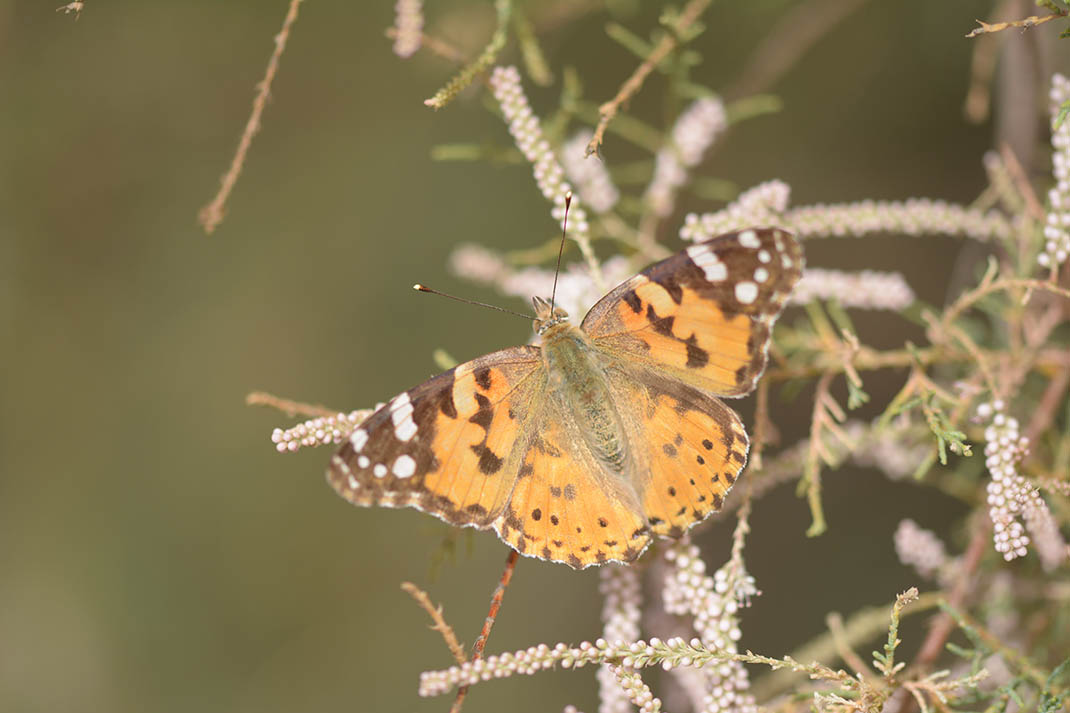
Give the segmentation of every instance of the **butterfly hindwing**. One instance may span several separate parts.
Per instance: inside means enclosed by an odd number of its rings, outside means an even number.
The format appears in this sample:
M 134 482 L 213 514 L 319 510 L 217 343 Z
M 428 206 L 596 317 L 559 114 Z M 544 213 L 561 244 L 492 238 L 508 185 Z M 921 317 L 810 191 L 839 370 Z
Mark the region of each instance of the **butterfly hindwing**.
M 618 399 L 631 404 L 638 417 L 633 425 L 635 449 L 634 487 L 640 498 L 643 515 L 654 534 L 678 538 L 688 529 L 722 507 L 725 497 L 744 467 L 749 444 L 742 422 L 736 413 L 721 401 L 695 388 L 644 367 L 623 363 L 608 372 L 613 390 Z
M 606 562 L 629 562 L 635 559 L 650 542 L 650 532 L 641 514 L 641 506 L 633 488 L 606 472 L 604 465 L 597 462 L 583 442 L 583 437 L 576 430 L 580 426 L 554 400 L 548 400 L 544 412 L 539 416 L 521 456 L 517 483 L 506 510 L 495 527 L 502 539 L 523 554 L 568 564 L 577 569 Z
M 792 235 L 777 228 L 763 228 L 722 235 L 692 246 L 652 266 L 615 288 L 595 305 L 583 320 L 582 329 L 603 349 L 643 363 L 677 379 L 720 396 L 743 396 L 752 390 L 765 367 L 772 326 L 800 275 L 804 263 L 800 246 Z
M 391 399 L 356 429 L 333 457 L 327 475 L 330 484 L 344 498 L 357 505 L 410 506 L 435 515 L 449 523 L 486 528 L 502 513 L 517 477 L 514 449 L 517 433 L 530 414 L 541 366 L 538 347 L 522 346 L 496 352 L 459 366 Z

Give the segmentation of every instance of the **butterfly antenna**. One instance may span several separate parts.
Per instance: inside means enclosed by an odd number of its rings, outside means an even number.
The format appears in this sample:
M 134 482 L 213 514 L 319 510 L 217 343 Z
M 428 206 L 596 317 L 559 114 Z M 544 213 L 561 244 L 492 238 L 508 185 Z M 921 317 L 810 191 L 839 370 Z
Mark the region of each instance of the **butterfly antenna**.
M 413 289 L 422 292 L 434 294 L 464 303 L 479 306 L 517 316 L 524 318 L 526 320 L 532 320 L 531 315 L 527 315 L 494 305 L 476 301 L 451 295 L 417 283 L 413 285 Z
M 565 213 L 563 221 L 562 236 L 555 272 L 554 281 L 551 299 L 551 315 L 553 311 L 556 292 L 556 288 L 560 271 L 562 256 L 566 238 L 567 226 L 567 219 L 572 197 L 572 192 L 568 191 L 565 196 Z

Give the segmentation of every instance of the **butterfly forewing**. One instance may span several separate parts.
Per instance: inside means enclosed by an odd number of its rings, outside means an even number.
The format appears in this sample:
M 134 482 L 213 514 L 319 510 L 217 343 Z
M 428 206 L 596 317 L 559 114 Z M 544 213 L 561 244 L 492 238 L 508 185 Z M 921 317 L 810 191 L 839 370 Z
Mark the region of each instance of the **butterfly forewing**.
M 496 352 L 459 366 L 393 398 L 356 429 L 332 459 L 327 478 L 337 492 L 353 504 L 419 508 L 453 524 L 487 527 L 501 515 L 514 485 L 517 471 L 514 449 L 517 434 L 531 414 L 542 365 L 537 347 L 521 346 Z
M 663 373 L 720 396 L 742 396 L 752 391 L 765 366 L 772 325 L 801 274 L 803 263 L 801 248 L 793 236 L 774 227 L 725 234 L 694 245 L 648 268 L 611 291 L 594 306 L 584 319 L 582 327 L 600 348 L 638 360 Z

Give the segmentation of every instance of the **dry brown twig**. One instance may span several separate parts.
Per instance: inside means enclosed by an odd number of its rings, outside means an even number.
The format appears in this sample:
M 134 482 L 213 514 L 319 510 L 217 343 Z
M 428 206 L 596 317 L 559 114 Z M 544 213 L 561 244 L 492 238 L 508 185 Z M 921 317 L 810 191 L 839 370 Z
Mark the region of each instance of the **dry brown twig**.
M 691 0 L 682 11 L 673 32 L 668 33 L 661 39 L 648 56 L 622 85 L 614 97 L 599 107 L 600 120 L 586 149 L 585 155 L 597 154 L 602 143 L 607 127 L 619 111 L 621 105 L 637 93 L 647 77 L 679 44 L 678 35 L 689 28 L 713 1 L 711 0 Z
M 1011 177 L 1018 192 L 1024 201 L 1030 216 L 1037 222 L 1043 222 L 1045 218 L 1045 212 L 1022 166 L 1010 145 L 1005 142 L 999 146 L 1000 155 L 1008 172 Z
M 1018 20 L 1003 22 L 999 22 L 990 24 L 980 20 L 977 21 L 980 27 L 974 29 L 964 37 L 971 38 L 988 33 L 996 33 L 1011 28 L 1029 29 L 1053 20 L 1065 17 L 1069 14 L 1066 10 L 1059 12 L 1055 12 L 1046 16 L 1031 16 Z
M 425 48 L 442 58 L 455 64 L 462 65 L 466 63 L 467 59 L 461 51 L 444 41 L 422 32 L 421 37 L 421 48 Z M 398 32 L 396 28 L 391 27 L 386 30 L 386 36 L 393 40 L 397 38 Z
M 492 595 L 490 606 L 481 631 L 473 647 L 472 661 L 476 661 L 481 659 L 487 641 L 500 609 L 505 590 L 509 586 L 518 558 L 517 551 L 510 549 L 502 575 Z M 459 687 L 449 713 L 460 713 L 465 698 L 468 690 L 468 685 Z
M 257 93 L 253 102 L 253 107 L 229 168 L 221 180 L 221 186 L 214 198 L 200 211 L 198 219 L 207 234 L 211 235 L 223 219 L 226 202 L 240 175 L 253 138 L 260 131 L 262 114 L 270 95 L 271 86 L 273 82 L 292 27 L 296 21 L 301 0 L 290 0 L 289 8 L 280 32 L 274 38 L 275 46 L 267 66 L 263 80 L 257 86 Z
M 411 582 L 402 582 L 401 589 L 408 593 L 429 615 L 434 623 L 431 629 L 440 632 L 455 661 L 459 664 L 465 664 L 466 658 L 463 647 L 458 640 L 453 629 L 444 619 L 442 605 L 435 607 L 431 601 L 429 595 Z
M 266 406 L 274 408 L 285 413 L 291 417 L 300 416 L 312 418 L 321 417 L 329 418 L 335 416 L 341 412 L 334 410 L 322 405 L 304 403 L 282 398 L 266 392 L 251 392 L 246 397 L 246 405 Z
M 866 0 L 811 0 L 796 5 L 783 13 L 752 53 L 739 77 L 725 94 L 733 98 L 764 92 L 795 65 L 802 56 L 842 21 L 863 4 Z
M 85 3 L 81 1 L 75 1 L 56 8 L 56 12 L 64 12 L 64 14 L 69 14 L 74 13 L 76 22 L 79 19 Z

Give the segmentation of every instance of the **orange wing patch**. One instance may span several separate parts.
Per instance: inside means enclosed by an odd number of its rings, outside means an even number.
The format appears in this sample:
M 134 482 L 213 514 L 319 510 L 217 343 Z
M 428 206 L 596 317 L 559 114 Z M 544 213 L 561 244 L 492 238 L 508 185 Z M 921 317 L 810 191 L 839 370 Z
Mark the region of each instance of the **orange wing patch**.
M 636 454 L 638 478 L 636 486 L 641 498 L 643 513 L 654 534 L 679 537 L 688 529 L 722 507 L 724 498 L 744 467 L 749 443 L 741 421 L 735 413 L 722 402 L 687 386 L 642 369 L 633 369 L 619 373 L 614 382 L 615 391 L 631 401 L 640 415 L 638 424 L 640 452 Z
M 358 428 L 333 458 L 327 474 L 330 484 L 343 497 L 356 505 L 409 506 L 432 514 L 452 524 L 487 528 L 501 513 L 517 478 L 515 442 L 531 410 L 541 365 L 538 348 L 518 347 L 497 352 L 460 366 L 390 400 Z
M 640 361 L 692 386 L 723 396 L 743 396 L 752 390 L 765 367 L 772 325 L 802 272 L 803 258 L 798 242 L 789 234 L 777 229 L 759 229 L 724 235 L 693 246 L 653 266 L 620 285 L 593 307 L 581 326 L 600 348 Z
M 578 437 L 569 435 L 564 417 L 551 407 L 548 416 L 540 420 L 520 461 L 519 479 L 506 509 L 494 526 L 503 540 L 522 554 L 565 563 L 576 569 L 611 561 L 630 562 L 640 555 L 651 540 L 649 530 L 639 512 L 639 504 L 633 490 L 622 481 L 616 483 L 590 455 Z

